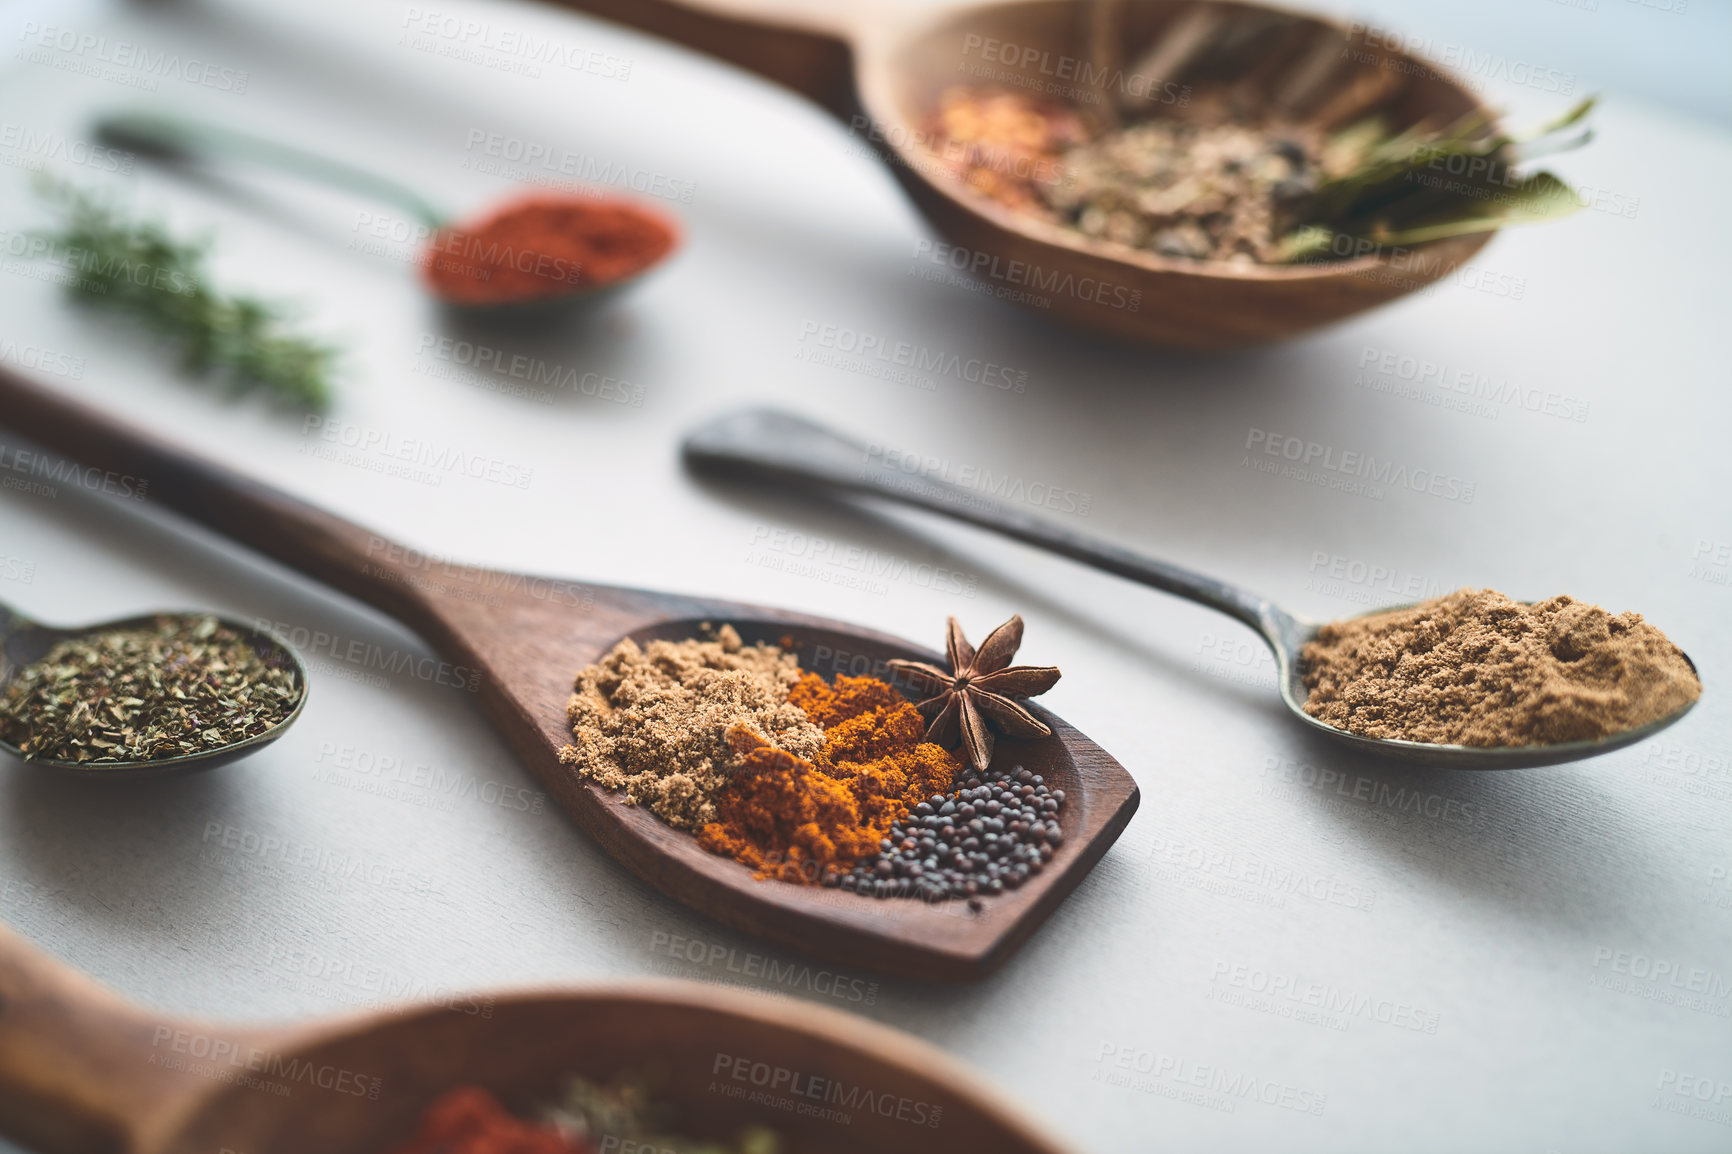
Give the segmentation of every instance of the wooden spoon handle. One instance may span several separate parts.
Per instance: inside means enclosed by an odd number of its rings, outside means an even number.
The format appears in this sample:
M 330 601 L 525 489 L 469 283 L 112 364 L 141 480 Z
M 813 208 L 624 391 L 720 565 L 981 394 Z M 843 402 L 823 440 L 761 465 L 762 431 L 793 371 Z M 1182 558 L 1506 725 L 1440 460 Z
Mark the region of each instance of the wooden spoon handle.
M 152 1019 L 94 983 L 42 953 L 6 927 L 0 926 L 0 1133 L 40 1154 L 129 1154 L 154 1148 L 154 1140 L 205 1090 L 203 1085 L 175 1069 L 177 1039 L 190 1051 L 196 1036 L 207 1053 L 213 1045 L 245 1053 L 241 1039 L 200 1027 L 194 1032 L 161 1019 Z
M 872 15 L 861 0 L 552 0 L 556 3 L 631 27 L 726 61 L 800 93 L 845 121 L 858 111 L 854 74 L 853 29 Z
M 403 556 L 387 539 L 228 468 L 179 449 L 165 441 L 0 368 L 0 421 L 44 446 L 60 451 L 85 468 L 71 471 L 57 466 L 51 474 L 94 489 L 133 493 L 173 509 L 229 537 L 378 608 L 419 630 L 428 624 L 424 601 L 413 585 L 411 575 L 390 558 Z

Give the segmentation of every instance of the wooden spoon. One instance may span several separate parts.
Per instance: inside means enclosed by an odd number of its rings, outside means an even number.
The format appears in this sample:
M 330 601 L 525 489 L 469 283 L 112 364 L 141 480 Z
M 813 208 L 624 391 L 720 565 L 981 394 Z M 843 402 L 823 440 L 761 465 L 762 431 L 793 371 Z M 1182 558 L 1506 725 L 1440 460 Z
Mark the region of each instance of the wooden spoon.
M 655 1092 L 681 1109 L 680 1128 L 695 1137 L 729 1138 L 749 1121 L 769 1125 L 788 1140 L 787 1154 L 992 1151 L 996 1154 L 1060 1154 L 1060 1148 L 950 1057 L 905 1034 L 827 1007 L 714 986 L 668 981 L 621 982 L 470 996 L 297 1027 L 237 1028 L 168 1017 L 130 1004 L 0 928 L 0 1133 L 44 1154 L 387 1154 L 409 1135 L 426 1104 L 454 1085 L 477 1084 L 492 1090 L 509 1108 L 526 1114 L 557 1097 L 563 1077 L 575 1074 L 599 1082 L 626 1071 L 656 1075 Z
M 928 979 L 975 979 L 992 970 L 1038 927 L 1120 834 L 1138 805 L 1137 785 L 1118 763 L 1081 733 L 1037 705 L 1033 710 L 1055 730 L 1049 739 L 998 742 L 994 765 L 1022 764 L 1068 794 L 1059 819 L 1064 839 L 1049 865 L 1017 890 L 985 900 L 983 911 L 971 914 L 960 902 L 931 905 L 915 900 L 876 900 L 834 889 L 755 879 L 745 867 L 701 850 L 689 834 L 673 829 L 643 809 L 623 804 L 559 763 L 556 752 L 570 741 L 564 714 L 575 674 L 627 636 L 640 640 L 694 636 L 702 622 L 733 623 L 745 640 L 789 644 L 805 668 L 823 675 L 886 673 L 885 662 L 898 656 L 942 664 L 942 656 L 893 637 L 832 620 L 727 601 L 545 579 L 457 564 L 417 552 L 223 467 L 201 459 L 6 371 L 0 371 L 0 421 L 75 460 L 147 482 L 150 498 L 381 610 L 408 625 L 452 664 L 480 671 L 477 700 L 484 714 L 571 817 L 621 863 L 669 896 L 731 926 L 779 944 L 857 967 Z
M 1088 237 L 1008 208 L 951 177 L 932 150 L 926 119 L 942 91 L 954 85 L 993 85 L 1034 95 L 1053 94 L 1108 124 L 1119 109 L 1158 114 L 1186 90 L 1226 92 L 1247 109 L 1279 112 L 1329 128 L 1377 109 L 1399 128 L 1427 119 L 1442 125 L 1473 111 L 1497 121 L 1471 91 L 1443 70 L 1330 20 L 1248 3 L 1181 0 L 1024 0 L 939 9 L 829 0 L 553 0 L 716 56 L 799 92 L 835 114 L 876 151 L 949 246 L 919 252 L 937 273 L 972 275 L 1006 299 L 1086 329 L 1166 347 L 1222 350 L 1292 337 L 1399 297 L 1449 274 L 1489 241 L 1490 231 L 1318 264 L 1246 265 L 1186 260 Z M 1096 75 L 1107 81 L 1076 95 Z

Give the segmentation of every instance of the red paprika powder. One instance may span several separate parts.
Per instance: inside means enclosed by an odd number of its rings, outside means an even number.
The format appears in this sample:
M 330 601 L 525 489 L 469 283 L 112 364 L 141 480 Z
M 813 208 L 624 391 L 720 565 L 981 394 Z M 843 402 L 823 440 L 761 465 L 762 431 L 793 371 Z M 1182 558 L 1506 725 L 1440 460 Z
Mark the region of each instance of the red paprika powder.
M 514 202 L 478 222 L 439 229 L 430 240 L 422 262 L 423 277 L 434 294 L 448 302 L 472 307 L 528 302 L 573 295 L 626 280 L 659 262 L 675 247 L 679 234 L 671 220 L 648 208 L 621 199 L 533 196 Z
M 393 1154 L 592 1154 L 593 1148 L 589 1143 L 565 1136 L 556 1129 L 518 1119 L 507 1112 L 490 1092 L 479 1087 L 467 1086 L 448 1091 L 427 1108 L 413 1137 Z

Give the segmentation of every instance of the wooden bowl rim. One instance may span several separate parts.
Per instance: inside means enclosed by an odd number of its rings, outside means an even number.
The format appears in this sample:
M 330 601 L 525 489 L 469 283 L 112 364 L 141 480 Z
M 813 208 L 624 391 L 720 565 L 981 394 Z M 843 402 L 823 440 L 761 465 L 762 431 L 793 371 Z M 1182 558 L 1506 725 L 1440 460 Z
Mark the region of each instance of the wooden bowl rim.
M 685 1011 L 764 1026 L 871 1060 L 941 1094 L 1020 1139 L 1029 1149 L 1054 1154 L 1071 1154 L 1072 1149 L 977 1070 L 934 1043 L 894 1026 L 832 1007 L 784 995 L 674 978 L 612 978 L 573 982 L 546 982 L 460 989 L 451 996 L 486 997 L 495 1009 L 507 1005 L 531 1010 L 546 1003 Z M 469 1020 L 441 1000 L 339 1014 L 310 1021 L 234 1028 L 200 1019 L 180 1019 L 181 1025 L 205 1027 L 217 1035 L 295 1055 L 342 1046 L 388 1029 L 426 1019 Z M 249 1091 L 220 1083 L 205 1087 L 182 1103 L 171 1129 L 178 1134 L 201 1122 L 209 1110 L 221 1110 L 232 1097 Z
M 998 0 L 955 8 L 912 12 L 892 30 L 867 31 L 852 39 L 857 58 L 856 86 L 863 107 L 874 123 L 904 128 L 903 144 L 885 137 L 881 147 L 895 154 L 893 163 L 917 175 L 924 185 L 967 212 L 1030 241 L 1056 246 L 1149 273 L 1185 276 L 1223 282 L 1303 283 L 1346 279 L 1380 271 L 1397 257 L 1387 249 L 1364 257 L 1299 265 L 1237 265 L 1224 261 L 1186 261 L 1115 242 L 1097 239 L 1009 208 L 966 185 L 947 178 L 936 179 L 928 175 L 930 153 L 916 155 L 914 141 L 921 133 L 898 112 L 893 118 L 881 113 L 898 107 L 891 88 L 896 70 L 890 58 L 918 37 L 932 35 L 984 10 L 1051 3 L 1055 0 Z M 1378 48 L 1383 55 L 1418 65 L 1465 98 L 1496 129 L 1500 118 L 1455 71 L 1400 49 Z M 1206 0 L 1217 6 L 1287 16 L 1347 34 L 1348 25 L 1328 14 L 1254 0 Z M 1467 240 L 1481 247 L 1502 226 L 1398 248 L 1404 254 L 1433 250 Z M 1092 0 L 1057 0 L 1078 7 Z M 1154 0 L 1179 8 L 1177 0 Z

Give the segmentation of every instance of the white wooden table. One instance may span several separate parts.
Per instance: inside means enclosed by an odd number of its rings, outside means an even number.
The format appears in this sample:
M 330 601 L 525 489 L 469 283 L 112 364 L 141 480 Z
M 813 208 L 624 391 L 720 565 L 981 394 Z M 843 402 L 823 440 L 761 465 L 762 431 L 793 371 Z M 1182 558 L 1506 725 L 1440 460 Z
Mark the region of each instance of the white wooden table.
M 31 18 L 76 32 L 72 40 L 10 24 L 0 100 L 0 229 L 39 223 L 24 166 L 47 155 L 63 175 L 115 184 L 186 229 L 214 228 L 223 278 L 308 305 L 307 323 L 347 348 L 340 400 L 322 426 L 190 388 L 147 339 L 73 306 L 8 251 L 0 277 L 0 353 L 68 391 L 421 548 L 509 568 L 787 604 L 935 643 L 952 612 L 977 636 L 1015 611 L 1029 620 L 1024 656 L 1066 670 L 1046 702 L 1115 754 L 1142 785 L 1142 810 L 1090 879 L 1000 974 L 974 988 L 929 988 L 793 961 L 663 899 L 604 856 L 553 809 L 457 690 L 401 670 L 422 646 L 393 624 L 153 509 L 70 488 L 0 487 L 0 599 L 54 622 L 196 605 L 276 622 L 302 640 L 315 669 L 311 702 L 296 729 L 258 758 L 204 777 L 115 788 L 0 766 L 0 917 L 68 962 L 163 1012 L 248 1020 L 296 1018 L 480 987 L 651 973 L 743 985 L 826 1002 L 835 988 L 872 988 L 854 1009 L 922 1035 L 967 1060 L 1084 1151 L 1711 1151 L 1732 1147 L 1732 530 L 1725 284 L 1732 149 L 1725 135 L 1612 93 L 1594 146 L 1554 165 L 1596 197 L 1571 221 L 1497 238 L 1465 275 L 1311 340 L 1240 355 L 1191 358 L 1098 346 L 934 275 L 927 230 L 860 145 L 817 112 L 753 80 L 606 26 L 534 8 L 445 3 L 437 10 L 552 39 L 598 67 L 516 71 L 510 54 L 414 32 L 409 5 L 255 2 L 199 7 L 70 5 Z M 1062 522 L 1250 585 L 1309 615 L 1344 614 L 1478 583 L 1527 599 L 1562 592 L 1649 616 L 1695 657 L 1708 689 L 1700 708 L 1658 741 L 1587 763 L 1499 776 L 1420 772 L 1346 759 L 1287 721 L 1257 641 L 1227 619 L 987 536 L 911 514 L 696 484 L 677 464 L 677 436 L 707 414 L 746 402 L 782 404 L 1040 505 Z M 124 176 L 86 147 L 91 113 L 139 101 L 222 118 L 386 167 L 460 209 L 505 193 L 533 155 L 547 179 L 608 177 L 666 202 L 689 228 L 678 259 L 587 325 L 553 335 L 452 327 L 419 292 L 387 209 L 250 175 L 203 188 L 142 165 Z M 1372 500 L 1250 468 L 1259 432 L 1375 454 L 1470 485 L 1472 500 L 1398 489 Z M 828 355 L 831 327 L 1001 366 L 1023 389 L 988 388 L 960 373 L 900 384 Z M 494 481 L 402 463 L 407 442 L 497 464 Z M 1556 97 L 1491 78 L 1486 87 L 1530 118 L 1557 108 Z M 552 394 L 468 360 L 491 360 L 568 382 Z M 184 58 L 179 73 L 147 63 L 165 47 Z

